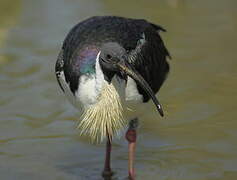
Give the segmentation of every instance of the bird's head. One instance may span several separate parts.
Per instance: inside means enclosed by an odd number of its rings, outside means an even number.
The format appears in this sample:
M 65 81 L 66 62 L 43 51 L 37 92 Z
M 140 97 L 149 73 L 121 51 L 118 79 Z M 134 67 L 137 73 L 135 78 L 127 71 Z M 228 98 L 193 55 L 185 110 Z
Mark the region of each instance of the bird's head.
M 112 43 L 106 43 L 102 46 L 99 59 L 99 62 L 104 75 L 105 80 L 110 84 L 114 76 L 116 75 L 126 80 L 127 77 L 125 73 L 119 68 L 118 64 L 125 64 L 127 58 L 127 54 L 125 49 L 117 43 L 110 42 Z
M 120 45 L 118 43 L 110 42 L 111 43 L 106 43 L 102 46 L 99 58 L 99 62 L 106 81 L 110 84 L 112 80 L 112 78 L 116 75 L 125 80 L 127 80 L 128 76 L 132 78 L 140 87 L 142 87 L 151 98 L 156 106 L 158 111 L 162 117 L 163 115 L 163 111 L 161 106 L 159 102 L 151 88 L 144 78 L 140 75 L 140 73 L 136 71 L 135 66 L 128 62 L 128 55 L 125 49 Z

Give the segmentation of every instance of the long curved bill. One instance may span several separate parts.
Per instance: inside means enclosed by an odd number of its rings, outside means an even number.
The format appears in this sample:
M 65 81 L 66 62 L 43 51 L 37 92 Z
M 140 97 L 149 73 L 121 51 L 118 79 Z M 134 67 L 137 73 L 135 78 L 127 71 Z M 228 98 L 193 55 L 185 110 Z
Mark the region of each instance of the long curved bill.
M 146 92 L 151 98 L 154 103 L 156 106 L 158 111 L 163 118 L 164 115 L 161 104 L 159 102 L 154 93 L 149 85 L 139 73 L 127 63 L 125 64 L 123 64 L 119 62 L 118 64 L 117 62 L 117 64 L 121 71 L 128 75 L 129 76 L 137 82 Z

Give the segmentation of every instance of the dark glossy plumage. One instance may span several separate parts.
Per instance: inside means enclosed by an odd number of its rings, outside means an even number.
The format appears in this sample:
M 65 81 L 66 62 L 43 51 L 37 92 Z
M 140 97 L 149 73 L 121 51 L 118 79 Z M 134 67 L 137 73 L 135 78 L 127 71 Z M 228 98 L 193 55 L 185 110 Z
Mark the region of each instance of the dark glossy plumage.
M 169 70 L 169 66 L 165 58 L 170 55 L 169 54 L 159 34 L 159 31 L 165 31 L 164 29 L 157 25 L 150 23 L 145 20 L 130 19 L 126 18 L 111 16 L 103 16 L 99 17 L 93 17 L 81 22 L 74 27 L 72 29 L 67 36 L 63 44 L 62 50 L 62 54 L 58 59 L 56 66 L 56 72 L 63 69 L 67 83 L 70 82 L 70 88 L 73 93 L 78 89 L 78 78 L 84 73 L 93 73 L 93 68 L 95 68 L 95 64 L 96 56 L 100 49 L 103 43 L 110 42 L 117 42 L 129 53 L 129 61 L 133 66 L 143 77 L 148 83 L 156 94 L 159 90 L 166 77 Z M 149 97 L 142 88 L 138 87 L 139 93 L 143 94 L 144 102 L 148 101 Z M 89 63 L 88 71 L 84 72 L 80 69 L 83 63 Z M 59 63 L 63 61 L 63 67 Z

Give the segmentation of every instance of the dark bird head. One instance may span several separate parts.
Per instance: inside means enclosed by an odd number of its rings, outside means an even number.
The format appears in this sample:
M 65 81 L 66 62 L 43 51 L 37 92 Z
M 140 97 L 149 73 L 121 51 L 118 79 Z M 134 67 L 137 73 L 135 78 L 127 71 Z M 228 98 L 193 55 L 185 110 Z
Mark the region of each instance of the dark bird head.
M 129 63 L 128 59 L 128 55 L 126 51 L 122 46 L 117 43 L 113 42 L 109 42 L 111 43 L 106 43 L 102 46 L 101 51 L 99 57 L 99 62 L 104 75 L 105 80 L 110 84 L 112 80 L 115 75 L 116 75 L 125 80 L 127 80 L 127 76 L 131 77 L 137 84 L 138 85 L 143 88 L 146 93 L 150 96 L 157 108 L 157 109 L 161 116 L 164 116 L 163 111 L 161 106 L 153 91 L 149 85 L 136 69 L 134 68 L 132 64 Z
M 117 43 L 112 42 L 110 43 L 106 43 L 102 46 L 100 54 L 99 61 L 102 71 L 103 71 L 105 80 L 109 83 L 111 83 L 112 79 L 113 78 L 115 74 L 126 80 L 126 76 L 123 75 L 125 75 L 120 69 L 118 66 L 119 63 L 122 64 L 120 63 L 124 64 L 127 58 L 127 54 L 125 49 Z

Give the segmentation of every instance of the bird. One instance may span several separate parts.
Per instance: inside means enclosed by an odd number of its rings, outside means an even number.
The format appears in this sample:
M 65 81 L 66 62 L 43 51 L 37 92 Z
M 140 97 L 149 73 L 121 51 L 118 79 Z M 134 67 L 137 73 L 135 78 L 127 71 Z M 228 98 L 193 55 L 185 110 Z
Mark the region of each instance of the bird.
M 93 16 L 82 21 L 75 25 L 69 32 L 64 40 L 56 62 L 55 69 L 56 78 L 61 89 L 69 100 L 80 112 L 80 121 L 78 127 L 80 130 L 80 134 L 89 136 L 93 142 L 102 142 L 106 139 L 106 150 L 104 168 L 102 172 L 103 177 L 108 179 L 113 176 L 110 163 L 112 146 L 112 140 L 121 133 L 123 129 L 127 128 L 125 136 L 128 142 L 128 175 L 129 179 L 134 180 L 135 176 L 134 159 L 137 135 L 138 119 L 136 116 L 136 105 L 142 106 L 150 100 L 152 100 L 160 115 L 165 116 L 162 107 L 156 96 L 162 85 L 166 79 L 170 68 L 168 61 L 170 55 L 160 35 L 161 31 L 166 31 L 163 27 L 143 19 L 138 19 L 115 16 Z M 133 107 L 134 118 L 127 120 L 124 116 L 125 112 L 131 110 L 129 107 Z

